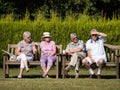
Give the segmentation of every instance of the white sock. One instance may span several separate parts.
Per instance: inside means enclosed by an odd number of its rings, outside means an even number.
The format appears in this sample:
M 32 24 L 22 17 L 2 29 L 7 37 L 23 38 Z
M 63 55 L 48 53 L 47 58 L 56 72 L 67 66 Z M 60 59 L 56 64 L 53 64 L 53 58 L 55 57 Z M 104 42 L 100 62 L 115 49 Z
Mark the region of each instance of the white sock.
M 93 75 L 94 73 L 94 72 L 91 67 L 89 70 L 89 73 Z
M 99 67 L 98 70 L 97 74 L 100 75 L 101 73 L 101 69 Z

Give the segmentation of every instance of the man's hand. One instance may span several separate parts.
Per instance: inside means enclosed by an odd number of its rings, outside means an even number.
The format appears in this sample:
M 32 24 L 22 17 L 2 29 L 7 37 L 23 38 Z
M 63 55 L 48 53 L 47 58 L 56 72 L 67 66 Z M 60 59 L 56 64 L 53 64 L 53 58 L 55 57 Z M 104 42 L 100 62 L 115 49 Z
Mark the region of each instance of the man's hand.
M 70 51 L 65 52 L 69 55 L 72 55 L 74 53 Z

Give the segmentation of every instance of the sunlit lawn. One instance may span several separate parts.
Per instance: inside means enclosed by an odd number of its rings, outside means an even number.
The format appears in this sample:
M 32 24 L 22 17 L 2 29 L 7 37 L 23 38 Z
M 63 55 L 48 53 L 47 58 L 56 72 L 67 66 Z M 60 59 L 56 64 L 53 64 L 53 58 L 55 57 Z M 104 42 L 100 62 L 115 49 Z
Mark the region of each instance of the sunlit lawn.
M 39 67 L 35 67 L 30 69 L 30 72 L 26 73 L 25 71 L 24 74 L 23 79 L 18 79 L 16 78 L 19 72 L 19 70 L 18 68 L 14 68 L 10 69 L 10 78 L 3 78 L 3 73 L 1 68 L 0 71 L 0 90 L 90 90 L 120 90 L 120 80 L 116 79 L 116 75 L 115 77 L 116 72 L 115 68 L 104 68 L 102 74 L 102 79 L 90 79 L 88 78 L 89 74 L 87 70 L 84 68 L 80 69 L 80 78 L 78 79 L 74 79 L 74 72 L 73 67 L 69 74 L 70 75 L 69 78 L 63 79 L 56 79 L 55 76 L 55 68 L 52 69 L 49 74 L 50 78 L 45 79 L 41 78 L 42 73 L 40 68 Z

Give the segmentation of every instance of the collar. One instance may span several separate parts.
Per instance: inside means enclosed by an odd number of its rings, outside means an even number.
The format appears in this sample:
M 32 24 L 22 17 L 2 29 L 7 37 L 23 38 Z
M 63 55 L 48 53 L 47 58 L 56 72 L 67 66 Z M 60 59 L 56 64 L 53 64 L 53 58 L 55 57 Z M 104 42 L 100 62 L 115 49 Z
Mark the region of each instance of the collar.
M 93 43 L 94 42 L 91 38 L 90 41 L 90 43 Z M 96 41 L 97 43 L 99 39 L 98 36 Z
M 77 43 L 71 42 L 72 45 L 78 44 L 80 40 L 78 40 Z

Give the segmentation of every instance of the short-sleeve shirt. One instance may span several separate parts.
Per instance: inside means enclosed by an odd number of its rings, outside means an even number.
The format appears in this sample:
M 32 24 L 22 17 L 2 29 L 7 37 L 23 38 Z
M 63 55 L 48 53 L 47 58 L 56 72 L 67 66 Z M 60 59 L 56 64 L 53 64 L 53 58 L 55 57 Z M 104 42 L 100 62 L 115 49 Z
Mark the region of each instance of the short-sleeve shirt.
M 22 53 L 27 52 L 28 53 L 27 56 L 32 57 L 33 57 L 33 53 L 32 46 L 36 44 L 32 41 L 31 40 L 27 46 L 24 45 L 24 41 L 23 40 L 18 43 L 18 48 L 19 46 L 21 48 L 21 52 L 24 52 Z
M 53 48 L 56 48 L 56 45 L 54 41 L 50 41 L 47 46 L 45 41 L 43 41 L 40 43 L 40 47 L 43 54 L 51 54 L 51 53 L 53 50 Z
M 86 49 L 88 52 L 89 50 L 93 58 L 94 57 L 104 57 L 106 59 L 106 56 L 104 46 L 104 42 L 107 40 L 104 38 L 98 38 L 96 42 L 91 39 L 88 40 L 86 44 Z M 105 60 L 105 61 L 106 61 L 107 60 Z
M 66 53 L 68 51 L 70 51 L 74 49 L 78 48 L 82 49 L 82 52 L 85 52 L 85 46 L 83 40 L 78 40 L 78 42 L 77 43 L 71 42 L 67 45 L 66 49 Z

